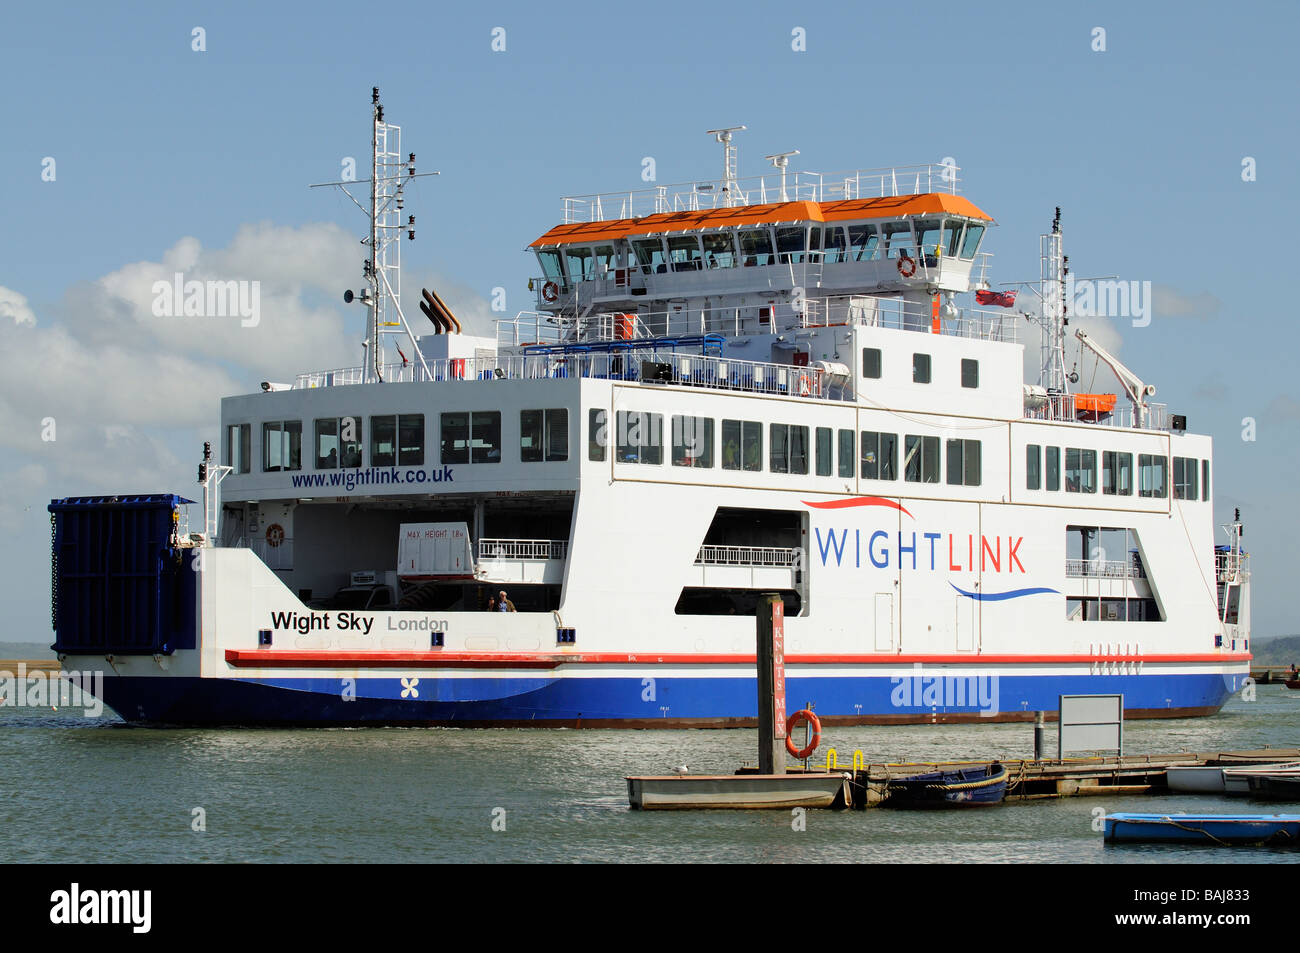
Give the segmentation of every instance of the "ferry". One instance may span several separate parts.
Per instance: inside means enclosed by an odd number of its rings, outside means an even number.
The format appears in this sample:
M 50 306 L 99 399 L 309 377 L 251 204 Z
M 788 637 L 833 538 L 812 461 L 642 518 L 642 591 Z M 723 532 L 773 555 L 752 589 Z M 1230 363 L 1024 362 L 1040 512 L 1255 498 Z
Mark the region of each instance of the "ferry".
M 756 723 L 755 612 L 773 592 L 784 601 L 787 696 L 829 725 L 1033 720 L 1068 694 L 1121 693 L 1128 718 L 1215 714 L 1249 677 L 1250 572 L 1239 513 L 1215 544 L 1212 440 L 1151 399 L 1156 390 L 1083 332 L 1074 339 L 1117 383 L 1113 394 L 1080 393 L 1066 363 L 1071 299 L 1059 209 L 1041 243 L 1037 282 L 993 286 L 985 246 L 995 219 L 963 194 L 953 162 L 834 174 L 792 172 L 785 152 L 765 175 L 740 178 L 736 127 L 708 131 L 724 153 L 721 178 L 564 199 L 562 219 L 533 240 L 535 308 L 497 321 L 494 334 L 470 334 L 435 289 L 422 289 L 415 311 L 401 292 L 400 246 L 416 234 L 406 196 L 421 176 L 373 90 L 371 179 L 323 184 L 345 190 L 368 217 L 361 282 L 342 296 L 366 321 L 359 366 L 302 372 L 221 400 L 219 447 L 205 447 L 196 489 L 203 525 L 190 525 L 190 498 L 172 492 L 52 500 L 53 647 L 69 672 L 103 671 L 102 700 L 129 722 L 193 725 L 655 727 L 740 727 Z M 1025 347 L 1041 354 L 1039 380 L 1025 381 Z

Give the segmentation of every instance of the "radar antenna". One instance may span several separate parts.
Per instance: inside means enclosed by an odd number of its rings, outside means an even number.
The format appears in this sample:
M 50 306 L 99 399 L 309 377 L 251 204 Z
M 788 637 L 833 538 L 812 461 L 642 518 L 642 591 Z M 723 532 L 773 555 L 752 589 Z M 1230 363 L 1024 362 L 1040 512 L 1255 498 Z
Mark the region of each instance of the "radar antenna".
M 707 134 L 714 136 L 717 142 L 724 146 L 724 173 L 722 187 L 724 204 L 729 207 L 741 204 L 738 192 L 738 155 L 737 148 L 733 143 L 733 133 L 747 130 L 745 125 L 708 130 Z

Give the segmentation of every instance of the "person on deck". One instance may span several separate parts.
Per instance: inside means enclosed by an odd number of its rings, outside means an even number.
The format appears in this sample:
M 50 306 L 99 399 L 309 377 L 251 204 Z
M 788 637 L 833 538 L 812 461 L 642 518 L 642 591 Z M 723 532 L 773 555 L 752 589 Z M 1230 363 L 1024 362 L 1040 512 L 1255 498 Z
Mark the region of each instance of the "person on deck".
M 502 590 L 498 595 L 497 611 L 502 612 L 516 612 L 515 605 L 508 599 L 506 591 Z

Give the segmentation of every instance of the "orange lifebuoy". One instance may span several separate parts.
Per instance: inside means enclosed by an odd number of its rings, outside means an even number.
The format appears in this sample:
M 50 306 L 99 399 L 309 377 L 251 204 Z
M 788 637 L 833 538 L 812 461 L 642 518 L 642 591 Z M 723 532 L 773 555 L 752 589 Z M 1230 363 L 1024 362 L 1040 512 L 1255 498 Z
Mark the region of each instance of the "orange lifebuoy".
M 273 548 L 279 547 L 283 542 L 285 538 L 285 533 L 283 527 L 278 524 L 272 524 L 267 527 L 265 538 L 268 545 Z
M 542 292 L 543 299 L 549 302 L 555 302 L 559 296 L 559 286 L 553 281 L 548 281 L 543 285 Z
M 801 709 L 792 714 L 787 722 L 785 743 L 787 750 L 791 756 L 799 760 L 803 760 L 810 756 L 820 743 L 821 728 L 820 721 L 814 713 L 807 709 Z M 795 728 L 805 722 L 809 724 L 811 731 L 811 736 L 807 746 L 800 749 L 795 749 L 792 735 Z
M 906 278 L 910 278 L 916 273 L 917 267 L 916 260 L 905 256 L 898 259 L 897 267 L 900 274 Z

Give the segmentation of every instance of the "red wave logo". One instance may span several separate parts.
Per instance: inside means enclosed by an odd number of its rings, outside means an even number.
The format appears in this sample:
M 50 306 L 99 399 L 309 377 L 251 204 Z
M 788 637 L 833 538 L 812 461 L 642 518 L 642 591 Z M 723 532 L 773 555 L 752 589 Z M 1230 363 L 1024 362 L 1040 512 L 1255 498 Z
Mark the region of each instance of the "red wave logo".
M 840 509 L 852 507 L 871 506 L 881 506 L 898 510 L 914 519 L 912 514 L 898 502 L 888 499 L 875 496 L 865 496 L 829 501 L 800 501 L 810 507 L 820 509 Z

